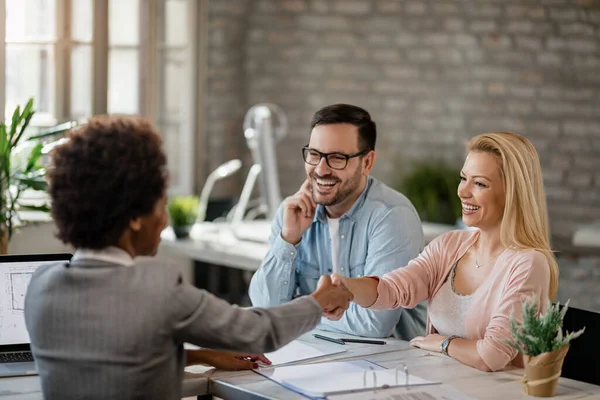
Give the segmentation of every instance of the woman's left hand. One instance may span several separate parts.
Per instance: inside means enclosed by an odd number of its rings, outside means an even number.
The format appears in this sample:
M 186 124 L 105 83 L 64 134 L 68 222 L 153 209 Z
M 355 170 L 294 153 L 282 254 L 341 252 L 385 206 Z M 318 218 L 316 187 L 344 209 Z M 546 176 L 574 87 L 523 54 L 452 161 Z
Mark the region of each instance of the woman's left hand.
M 432 334 L 425 336 L 420 336 L 413 338 L 410 342 L 411 346 L 434 352 L 441 352 L 441 346 L 442 342 L 446 339 L 446 336 L 442 336 L 438 334 Z
M 224 370 L 246 370 L 255 369 L 259 367 L 258 361 L 269 366 L 272 362 L 263 355 L 239 353 L 235 353 L 205 349 L 199 350 L 187 350 L 188 365 L 203 363 L 208 364 L 216 368 Z

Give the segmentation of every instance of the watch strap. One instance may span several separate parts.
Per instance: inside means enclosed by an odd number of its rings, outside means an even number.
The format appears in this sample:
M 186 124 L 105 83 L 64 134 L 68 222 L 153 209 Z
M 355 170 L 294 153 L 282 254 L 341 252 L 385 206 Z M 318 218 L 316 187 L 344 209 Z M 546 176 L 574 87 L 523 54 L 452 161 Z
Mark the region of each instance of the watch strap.
M 448 352 L 447 350 L 449 345 L 452 340 L 459 337 L 460 336 L 454 335 L 448 337 L 442 342 L 441 347 L 441 351 L 443 355 L 449 356 Z

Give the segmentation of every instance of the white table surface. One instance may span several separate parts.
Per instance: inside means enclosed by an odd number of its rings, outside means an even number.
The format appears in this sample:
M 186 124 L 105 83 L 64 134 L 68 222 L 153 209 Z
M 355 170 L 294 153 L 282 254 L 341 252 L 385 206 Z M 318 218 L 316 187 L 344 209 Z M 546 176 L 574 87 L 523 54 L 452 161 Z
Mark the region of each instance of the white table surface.
M 161 246 L 179 255 L 203 262 L 251 271 L 256 271 L 259 267 L 269 248 L 267 240 L 271 225 L 270 221 L 245 221 L 242 226 L 234 226 L 229 223 L 220 222 L 216 223 L 198 223 L 194 225 L 189 238 L 177 240 L 170 226 L 161 233 Z M 454 228 L 448 225 L 423 223 L 423 229 L 426 243 L 443 233 Z
M 520 379 L 523 374 L 523 369 L 511 368 L 505 371 L 488 373 L 466 366 L 455 360 L 437 353 L 433 353 L 410 347 L 407 342 L 387 338 L 386 345 L 347 344 L 347 352 L 311 361 L 317 362 L 359 359 L 366 359 L 387 368 L 395 368 L 405 364 L 408 368 L 409 373 L 429 380 L 442 382 L 471 397 L 481 399 L 535 399 L 524 394 Z M 300 400 L 306 398 L 283 387 L 251 371 L 237 372 L 218 371 L 211 376 L 210 392 L 219 397 L 241 399 L 267 399 Z M 600 399 L 600 386 L 560 378 L 555 399 Z M 327 332 L 326 335 L 333 337 L 346 337 L 349 335 L 341 335 Z M 301 340 L 313 341 L 317 339 L 304 335 Z
M 10 377 L 0 378 L 0 400 L 43 400 L 41 389 L 39 376 Z M 185 373 L 184 380 L 182 386 L 182 393 L 183 397 L 204 395 L 208 394 L 209 386 L 209 381 L 208 374 L 204 375 Z
M 173 230 L 169 227 L 162 232 L 160 246 L 178 255 L 195 260 L 218 265 L 252 271 L 256 271 L 260 265 L 269 248 L 269 244 L 265 242 L 245 240 L 240 240 L 234 235 L 230 224 L 212 223 L 203 223 L 194 225 L 189 238 L 176 240 Z
M 524 370 L 513 368 L 502 372 L 486 373 L 464 365 L 455 360 L 437 353 L 433 353 L 413 348 L 407 342 L 391 338 L 385 338 L 386 345 L 353 344 L 349 343 L 343 347 L 348 351 L 317 359 L 301 362 L 306 364 L 340 360 L 365 359 L 387 368 L 396 368 L 404 364 L 408 367 L 409 373 L 429 380 L 442 382 L 471 397 L 481 399 L 534 399 L 523 393 L 522 385 L 519 381 Z M 182 390 L 183 397 L 211 394 L 226 399 L 263 399 L 306 400 L 306 398 L 283 387 L 252 371 L 227 372 L 210 369 L 202 374 L 185 373 Z M 37 376 L 0 378 L 0 400 L 42 400 L 40 382 Z M 555 399 L 559 400 L 574 399 L 582 400 L 591 399 L 600 399 L 600 386 L 560 378 Z M 322 344 L 337 345 L 313 338 L 312 333 L 318 332 L 331 337 L 349 337 L 350 335 L 318 331 L 304 334 L 299 340 Z

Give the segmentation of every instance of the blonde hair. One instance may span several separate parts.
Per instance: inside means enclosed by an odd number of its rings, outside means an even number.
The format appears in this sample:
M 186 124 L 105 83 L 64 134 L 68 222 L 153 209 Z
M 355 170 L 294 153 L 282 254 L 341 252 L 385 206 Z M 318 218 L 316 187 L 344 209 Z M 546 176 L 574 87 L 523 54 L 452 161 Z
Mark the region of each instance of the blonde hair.
M 525 249 L 532 249 L 542 252 L 546 257 L 550 266 L 550 277 L 549 294 L 551 299 L 555 298 L 558 287 L 558 278 L 559 274 L 558 265 L 550 246 L 548 213 L 542 173 L 538 154 L 532 143 L 523 136 L 510 132 L 494 132 L 479 135 L 471 139 L 467 145 L 467 151 L 482 152 L 489 153 L 497 156 L 500 162 L 500 169 L 505 189 L 505 206 L 501 226 L 501 240 L 503 245 L 508 248 Z

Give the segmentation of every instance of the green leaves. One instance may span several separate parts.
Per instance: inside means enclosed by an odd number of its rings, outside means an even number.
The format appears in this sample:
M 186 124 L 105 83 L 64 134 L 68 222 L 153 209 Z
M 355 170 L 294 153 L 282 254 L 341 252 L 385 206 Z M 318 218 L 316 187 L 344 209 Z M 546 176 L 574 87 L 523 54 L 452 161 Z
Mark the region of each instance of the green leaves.
M 33 137 L 24 140 L 26 132 L 35 113 L 33 108 L 34 100 L 30 99 L 25 105 L 16 107 L 9 121 L 0 121 L 0 234 L 8 234 L 8 240 L 12 237 L 14 223 L 19 220 L 18 215 L 19 210 L 41 211 L 48 212 L 50 207 L 46 204 L 25 205 L 19 197 L 27 190 L 46 191 L 48 186 L 45 178 L 46 172 L 41 164 L 43 147 L 42 139 L 61 134 L 73 128 L 77 123 L 68 122 L 46 130 Z
M 195 223 L 198 213 L 199 199 L 195 196 L 178 196 L 169 200 L 167 207 L 172 226 L 188 226 Z
M 510 323 L 513 339 L 505 342 L 521 353 L 531 356 L 535 356 L 547 352 L 554 351 L 578 337 L 584 332 L 585 328 L 575 332 L 569 332 L 565 335 L 563 335 L 562 327 L 563 319 L 568 310 L 568 300 L 560 311 L 560 303 L 551 304 L 545 314 L 538 315 L 538 305 L 536 297 L 532 297 L 523 303 L 522 308 L 522 323 L 515 320 L 514 312 L 511 314 Z
M 411 173 L 405 176 L 398 186 L 398 190 L 404 194 L 414 205 L 423 221 L 443 223 L 453 225 L 461 215 L 461 206 L 460 201 L 456 193 L 460 178 L 459 170 L 442 163 L 436 162 L 425 162 L 414 165 Z
M 31 211 L 46 212 L 50 212 L 50 206 L 46 204 L 42 205 L 20 205 L 19 208 L 21 210 Z
M 33 99 L 29 99 L 29 100 L 24 108 L 22 113 L 20 113 L 20 108 L 18 105 L 13 114 L 11 127 L 10 132 L 10 141 L 13 148 L 18 145 L 35 112 L 33 110 Z
M 39 191 L 45 191 L 47 188 L 47 183 L 44 179 L 36 178 L 29 178 L 26 177 L 18 179 L 21 186 L 23 186 L 23 189 L 31 189 Z
M 56 136 L 62 136 L 66 132 L 77 126 L 77 123 L 73 121 L 70 121 L 63 123 L 50 128 L 44 129 L 39 132 L 35 135 L 30 136 L 28 140 L 36 140 L 45 139 Z
M 38 165 L 38 161 L 39 161 L 42 154 L 43 144 L 39 143 L 35 145 L 35 146 L 32 150 L 30 155 L 27 161 L 27 165 L 25 171 L 23 172 L 27 173 L 30 172 L 35 169 L 40 168 L 42 167 Z

